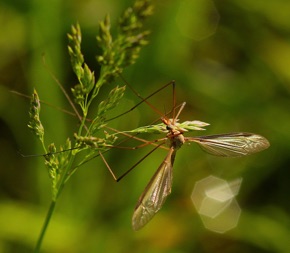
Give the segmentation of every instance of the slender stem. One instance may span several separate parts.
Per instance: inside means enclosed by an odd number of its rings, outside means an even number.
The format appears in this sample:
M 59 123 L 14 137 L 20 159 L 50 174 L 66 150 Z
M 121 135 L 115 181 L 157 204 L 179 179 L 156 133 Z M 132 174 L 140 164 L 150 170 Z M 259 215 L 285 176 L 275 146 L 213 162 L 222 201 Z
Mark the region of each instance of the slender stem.
M 51 203 L 47 214 L 40 234 L 38 239 L 37 242 L 36 246 L 34 250 L 34 253 L 39 253 L 40 251 L 41 246 L 46 232 L 50 221 L 53 213 L 55 209 L 56 202 L 54 201 L 51 202 Z
M 42 137 L 41 142 L 42 146 L 45 153 L 46 155 L 47 152 L 45 144 L 43 139 Z
M 86 119 L 87 115 L 85 112 L 84 115 L 81 121 L 81 124 L 78 131 L 78 135 L 81 135 L 83 129 L 85 126 L 85 128 L 88 132 L 89 130 L 86 126 L 85 123 L 87 119 L 87 117 Z
M 41 231 L 35 248 L 34 253 L 39 253 L 43 240 L 44 237 L 51 219 L 53 213 L 55 209 L 56 202 L 62 191 L 67 178 L 69 174 L 68 172 L 71 168 L 74 160 L 74 155 L 70 160 L 68 164 L 63 172 L 63 175 L 61 179 L 55 196 L 51 202 L 49 209 L 47 214 Z

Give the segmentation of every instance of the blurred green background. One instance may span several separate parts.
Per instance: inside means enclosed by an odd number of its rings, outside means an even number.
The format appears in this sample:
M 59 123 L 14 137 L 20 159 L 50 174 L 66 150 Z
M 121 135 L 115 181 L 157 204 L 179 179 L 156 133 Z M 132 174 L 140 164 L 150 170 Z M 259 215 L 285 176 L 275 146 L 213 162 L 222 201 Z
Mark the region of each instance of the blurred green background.
M 165 156 L 165 151 L 157 151 L 118 184 L 113 181 L 101 160 L 96 159 L 80 168 L 68 183 L 61 196 L 43 244 L 43 252 L 67 252 L 71 253 L 88 252 L 166 252 L 170 253 L 197 252 L 290 252 L 290 174 L 289 170 L 290 130 L 290 69 L 290 2 L 286 0 L 267 1 L 255 0 L 212 1 L 208 0 L 163 0 L 156 3 L 154 16 L 148 21 L 147 26 L 151 30 L 150 43 L 142 52 L 137 64 L 124 71 L 125 78 L 141 95 L 146 96 L 172 79 L 176 80 L 177 102 L 187 101 L 187 105 L 180 117 L 181 120 L 201 120 L 211 124 L 203 134 L 243 131 L 258 133 L 268 138 L 271 143 L 271 148 L 256 155 L 243 158 L 229 159 L 211 157 L 194 145 L 183 147 L 177 154 L 174 170 L 173 192 L 161 210 L 145 228 L 137 232 L 131 230 L 131 218 L 134 207 L 143 189 Z M 42 153 L 39 144 L 27 127 L 29 101 L 8 91 L 14 90 L 30 95 L 35 86 L 41 99 L 61 108 L 70 109 L 67 102 L 42 62 L 43 53 L 48 65 L 67 89 L 76 83 L 69 61 L 66 36 L 72 23 L 80 22 L 83 35 L 83 50 L 87 62 L 97 73 L 98 69 L 94 56 L 98 53 L 95 40 L 99 21 L 109 12 L 114 26 L 121 12 L 134 1 L 92 0 L 79 1 L 43 0 L 18 1 L 2 0 L 0 4 L 0 22 L 1 26 L 0 47 L 0 159 L 0 252 L 32 252 L 49 206 L 51 194 L 50 181 L 42 158 L 22 158 L 16 151 L 20 150 L 26 154 Z M 214 175 L 227 180 L 242 177 L 243 183 L 237 199 L 243 210 L 237 228 L 221 235 L 206 230 L 191 202 L 190 197 L 195 182 L 209 175 Z M 61 111 L 48 106 L 42 106 L 41 116 L 46 132 L 47 144 L 54 142 L 59 145 L 77 129 L 77 120 Z M 109 124 L 121 130 L 130 129 L 149 123 L 159 116 L 143 104 L 133 112 Z M 145 154 L 147 150 L 125 151 L 113 150 L 105 156 L 112 168 L 119 175 Z M 169 111 L 172 97 L 170 88 L 149 101 L 161 110 Z M 121 112 L 139 101 L 128 89 L 125 98 L 117 109 Z M 101 100 L 113 86 L 104 89 L 100 95 Z M 116 84 L 123 85 L 122 80 L 117 80 Z

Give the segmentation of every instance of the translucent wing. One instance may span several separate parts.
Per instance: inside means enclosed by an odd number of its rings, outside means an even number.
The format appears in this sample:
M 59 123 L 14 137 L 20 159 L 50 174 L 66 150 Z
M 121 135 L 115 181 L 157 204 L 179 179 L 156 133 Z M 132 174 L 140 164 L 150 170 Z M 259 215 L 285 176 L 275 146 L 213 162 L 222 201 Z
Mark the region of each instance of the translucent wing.
M 259 152 L 269 147 L 270 145 L 267 139 L 262 136 L 256 134 L 250 133 L 246 133 L 240 132 L 242 133 L 232 133 L 216 135 L 205 136 L 197 137 L 190 137 L 186 138 L 186 141 L 196 142 L 202 149 L 208 153 L 216 156 L 233 157 L 243 156 Z
M 146 187 L 144 191 L 140 197 L 136 206 L 134 212 L 132 219 L 132 226 L 134 230 L 138 230 L 148 223 L 153 217 L 160 209 L 164 203 L 167 196 L 171 193 L 172 179 L 172 168 L 176 151 L 172 148 L 171 148 L 165 159 L 159 167 Z

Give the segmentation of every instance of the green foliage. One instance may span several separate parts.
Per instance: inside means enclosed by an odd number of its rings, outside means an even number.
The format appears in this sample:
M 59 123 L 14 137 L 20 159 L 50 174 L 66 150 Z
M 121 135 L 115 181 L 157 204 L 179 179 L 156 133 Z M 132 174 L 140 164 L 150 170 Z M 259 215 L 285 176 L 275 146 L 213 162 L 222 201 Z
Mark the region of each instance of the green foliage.
M 84 61 L 84 57 L 81 51 L 81 30 L 79 24 L 71 27 L 71 34 L 68 34 L 68 38 L 69 42 L 68 50 L 70 55 L 72 67 L 77 77 L 79 82 L 72 90 L 73 95 L 75 100 L 82 108 L 83 112 L 87 111 L 86 103 L 87 103 L 88 96 L 94 87 L 95 83 L 95 79 L 94 72 L 92 72 Z
M 145 126 L 140 127 L 129 131 L 125 131 L 128 133 L 136 133 L 140 134 L 144 133 L 157 134 L 168 133 L 168 129 L 167 131 L 166 126 L 164 123 L 160 123 L 160 124 Z M 176 123 L 175 125 L 176 127 L 184 132 L 189 132 L 193 131 L 206 130 L 202 127 L 210 125 L 209 124 L 204 122 L 198 121 L 186 121 L 181 123 L 177 122 Z
M 122 72 L 124 68 L 134 63 L 139 54 L 140 50 L 147 42 L 145 39 L 150 32 L 143 30 L 143 23 L 147 17 L 152 14 L 152 6 L 149 0 L 137 0 L 132 8 L 128 8 L 120 18 L 119 27 L 119 32 L 114 40 L 110 30 L 110 19 L 108 14 L 100 23 L 97 41 L 99 46 L 102 50 L 102 55 L 98 56 L 97 60 L 101 67 L 99 78 L 97 80 L 94 73 L 85 62 L 84 55 L 82 54 L 81 45 L 82 38 L 80 24 L 72 26 L 70 35 L 68 33 L 68 50 L 70 57 L 72 68 L 79 82 L 71 89 L 74 102 L 81 107 L 81 113 L 79 113 L 77 107 L 75 107 L 68 94 L 63 90 L 77 116 L 81 122 L 78 132 L 74 133 L 75 141 L 73 145 L 69 137 L 64 146 L 57 150 L 54 144 L 50 144 L 48 148 L 48 154 L 45 147 L 44 130 L 40 120 L 40 102 L 36 91 L 34 91 L 31 101 L 31 105 L 29 113 L 30 119 L 28 126 L 38 138 L 41 142 L 45 153 L 45 164 L 48 170 L 50 178 L 52 182 L 52 203 L 56 202 L 66 182 L 79 166 L 85 162 L 98 152 L 105 151 L 116 141 L 117 137 L 104 132 L 105 138 L 93 136 L 106 125 L 106 116 L 107 112 L 117 106 L 124 94 L 125 90 L 125 86 L 121 87 L 117 86 L 110 91 L 107 98 L 99 103 L 98 109 L 93 119 L 87 125 L 87 116 L 89 112 L 90 106 L 98 94 L 101 87 L 113 82 L 118 75 Z M 54 208 L 54 204 L 52 204 L 47 216 L 46 221 L 39 239 L 35 252 L 39 251 L 42 240 Z M 89 149 L 89 153 L 81 157 L 79 162 L 76 166 L 74 163 L 75 158 L 81 151 Z
M 119 32 L 114 40 L 110 30 L 111 26 L 109 14 L 105 16 L 104 20 L 99 23 L 99 34 L 97 37 L 98 46 L 102 49 L 102 54 L 97 57 L 97 61 L 101 66 L 100 77 L 96 82 L 94 74 L 84 61 L 84 57 L 81 51 L 81 30 L 78 24 L 72 27 L 71 34 L 68 34 L 69 44 L 68 48 L 71 59 L 72 67 L 78 79 L 79 83 L 72 88 L 72 92 L 75 100 L 81 107 L 84 115 L 87 115 L 88 108 L 93 100 L 97 95 L 101 87 L 105 84 L 111 83 L 123 70 L 123 68 L 134 64 L 142 47 L 147 44 L 147 38 L 149 31 L 143 29 L 143 24 L 146 18 L 152 14 L 152 6 L 149 0 L 137 0 L 132 8 L 128 8 L 120 18 L 119 27 Z
M 134 63 L 139 54 L 140 49 L 147 43 L 145 39 L 149 32 L 142 29 L 144 20 L 152 14 L 152 6 L 148 0 L 137 0 L 133 7 L 126 10 L 120 19 L 119 26 L 119 32 L 114 40 L 110 32 L 110 19 L 108 14 L 100 24 L 97 39 L 98 44 L 103 51 L 102 55 L 97 58 L 101 68 L 100 75 L 97 81 L 94 73 L 85 62 L 84 56 L 81 50 L 81 44 L 82 38 L 80 24 L 71 27 L 71 32 L 68 36 L 69 45 L 68 50 L 70 57 L 73 70 L 78 80 L 78 84 L 71 88 L 74 100 L 80 107 L 82 112 L 80 129 L 74 135 L 76 141 L 72 148 L 69 138 L 63 149 L 72 149 L 71 152 L 56 152 L 54 144 L 50 144 L 46 158 L 46 163 L 52 183 L 53 200 L 56 200 L 63 183 L 67 181 L 66 177 L 71 174 L 74 157 L 88 146 L 93 148 L 92 153 L 105 149 L 114 143 L 117 137 L 105 133 L 105 138 L 92 136 L 105 126 L 106 116 L 107 112 L 117 106 L 125 91 L 125 86 L 121 87 L 117 86 L 110 91 L 107 98 L 99 103 L 98 109 L 94 119 L 86 126 L 88 112 L 91 104 L 98 94 L 101 87 L 106 84 L 111 83 L 124 68 Z M 44 130 L 39 118 L 40 106 L 39 99 L 35 90 L 31 101 L 29 126 L 44 145 Z M 82 164 L 89 157 L 85 156 L 81 162 Z M 74 111 L 78 110 L 73 106 Z
M 121 87 L 119 87 L 117 86 L 111 90 L 107 99 L 101 102 L 100 103 L 98 107 L 97 114 L 96 118 L 93 121 L 90 127 L 89 132 L 94 133 L 105 126 L 106 116 L 106 112 L 112 109 L 117 106 L 118 103 L 123 96 L 125 90 L 125 86 Z
M 74 136 L 75 139 L 78 143 L 83 144 L 84 144 L 95 149 L 99 149 L 97 150 L 102 151 L 108 150 L 106 149 L 115 142 L 117 138 L 115 135 L 112 135 L 108 134 L 105 130 L 105 138 L 101 138 L 92 136 L 85 137 L 81 136 L 78 136 L 76 133 Z
M 49 145 L 48 149 L 49 153 L 45 156 L 45 164 L 48 169 L 49 175 L 51 179 L 52 183 L 52 197 L 53 201 L 57 201 L 58 194 L 60 194 L 59 190 L 61 186 L 62 182 L 62 178 L 63 178 L 67 175 L 64 175 L 66 169 L 69 164 L 69 162 L 71 158 L 71 152 L 61 152 L 63 151 L 70 150 L 71 148 L 71 142 L 68 138 L 64 146 L 65 147 L 60 147 L 60 151 L 56 154 L 56 148 L 54 144 L 53 143 Z
M 103 49 L 103 55 L 98 56 L 97 60 L 103 67 L 102 72 L 107 72 L 104 76 L 99 85 L 115 78 L 118 73 L 125 67 L 133 64 L 138 57 L 141 48 L 148 43 L 146 38 L 149 34 L 149 30 L 142 30 L 144 21 L 148 16 L 152 15 L 153 7 L 150 0 L 137 0 L 133 7 L 126 10 L 121 17 L 119 23 L 119 33 L 114 41 L 110 33 L 110 20 L 108 14 L 102 23 L 100 23 L 99 32 L 99 36 L 97 38 L 98 45 Z
M 39 97 L 35 89 L 33 95 L 32 93 L 32 98 L 31 100 L 29 113 L 30 121 L 29 120 L 28 126 L 37 137 L 38 137 L 42 144 L 43 144 L 44 140 L 44 129 L 42 124 L 40 120 L 40 102 Z

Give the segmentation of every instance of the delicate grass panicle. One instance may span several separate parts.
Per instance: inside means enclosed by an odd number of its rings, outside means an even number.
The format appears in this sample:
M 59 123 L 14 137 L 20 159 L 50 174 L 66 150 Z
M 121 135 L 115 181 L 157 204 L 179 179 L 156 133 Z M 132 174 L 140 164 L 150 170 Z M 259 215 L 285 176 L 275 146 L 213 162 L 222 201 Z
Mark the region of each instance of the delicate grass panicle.
M 133 130 L 127 131 L 125 132 L 130 133 L 142 133 L 159 134 L 166 133 L 169 131 L 168 130 L 164 124 L 165 123 L 160 123 L 160 124 L 144 126 L 138 128 Z M 207 123 L 195 120 L 196 121 L 187 121 L 180 123 L 176 122 L 175 126 L 185 132 L 190 131 L 194 131 L 205 130 L 203 127 L 210 125 Z
M 68 35 L 68 50 L 71 62 L 72 68 L 78 80 L 77 84 L 71 89 L 74 102 L 80 107 L 81 113 L 71 100 L 69 95 L 62 89 L 80 122 L 77 132 L 69 135 L 74 136 L 73 142 L 68 138 L 66 143 L 57 150 L 54 144 L 50 144 L 47 150 L 44 138 L 44 129 L 40 120 L 40 102 L 36 91 L 34 91 L 31 101 L 31 105 L 29 113 L 30 119 L 28 126 L 38 138 L 41 141 L 45 155 L 45 164 L 48 169 L 50 177 L 52 181 L 52 202 L 50 207 L 36 247 L 35 252 L 39 252 L 42 241 L 54 209 L 55 203 L 63 188 L 65 183 L 75 171 L 78 167 L 98 152 L 107 150 L 115 141 L 117 137 L 106 132 L 104 132 L 100 138 L 94 135 L 106 125 L 107 112 L 117 106 L 125 91 L 125 86 L 120 87 L 118 86 L 112 88 L 105 100 L 100 102 L 96 113 L 92 115 L 92 120 L 88 121 L 87 116 L 89 112 L 90 106 L 98 94 L 101 87 L 113 82 L 118 75 L 122 72 L 124 68 L 134 63 L 139 54 L 142 47 L 147 44 L 147 38 L 149 31 L 143 29 L 143 24 L 146 18 L 152 14 L 152 9 L 151 0 L 136 0 L 133 6 L 124 11 L 119 21 L 119 27 L 118 32 L 114 37 L 110 31 L 110 19 L 108 14 L 99 25 L 99 32 L 97 36 L 97 43 L 103 52 L 95 58 L 101 66 L 100 72 L 97 79 L 95 74 L 85 62 L 85 58 L 81 50 L 81 44 L 82 38 L 80 24 L 72 26 L 71 31 Z M 90 151 L 80 158 L 78 164 L 74 164 L 75 156 L 84 150 Z M 60 151 L 70 149 L 70 151 L 64 152 Z
M 29 121 L 28 126 L 37 137 L 38 137 L 42 144 L 44 144 L 44 129 L 42 124 L 40 120 L 40 102 L 39 97 L 35 89 L 34 92 L 33 92 L 30 104 L 29 116 L 30 120 Z

